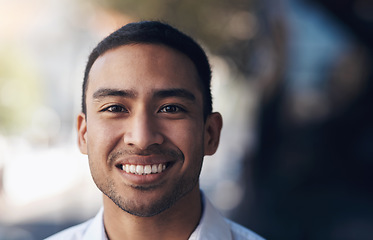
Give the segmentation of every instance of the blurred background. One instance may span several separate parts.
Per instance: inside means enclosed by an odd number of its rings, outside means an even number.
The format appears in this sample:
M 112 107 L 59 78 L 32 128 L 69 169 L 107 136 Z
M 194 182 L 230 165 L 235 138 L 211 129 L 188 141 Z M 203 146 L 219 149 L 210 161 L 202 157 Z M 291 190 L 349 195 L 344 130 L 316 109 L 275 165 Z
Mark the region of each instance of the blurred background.
M 0 240 L 42 239 L 56 232 L 94 216 L 101 205 L 101 196 L 91 179 L 86 156 L 80 154 L 76 145 L 75 117 L 80 111 L 81 84 L 85 65 L 89 53 L 102 38 L 126 23 L 146 19 L 164 20 L 196 38 L 208 52 L 213 70 L 214 109 L 221 112 L 225 121 L 219 150 L 214 156 L 206 158 L 201 179 L 201 187 L 223 214 L 269 239 L 342 240 L 373 239 L 373 88 L 372 69 L 373 27 L 373 2 L 369 0 L 209 0 L 200 1 L 142 0 L 0 0 Z

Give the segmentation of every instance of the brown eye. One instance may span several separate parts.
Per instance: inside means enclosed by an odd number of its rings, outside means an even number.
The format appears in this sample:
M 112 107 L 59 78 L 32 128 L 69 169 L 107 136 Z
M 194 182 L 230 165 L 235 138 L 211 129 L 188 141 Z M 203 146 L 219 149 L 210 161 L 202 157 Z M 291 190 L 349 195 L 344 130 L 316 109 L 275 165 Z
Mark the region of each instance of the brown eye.
M 116 113 L 123 112 L 127 112 L 127 110 L 123 107 L 118 105 L 115 105 L 108 107 L 102 111 L 106 111 Z
M 169 105 L 162 107 L 160 110 L 161 113 L 175 113 L 184 112 L 186 111 L 182 108 L 178 106 L 174 105 Z

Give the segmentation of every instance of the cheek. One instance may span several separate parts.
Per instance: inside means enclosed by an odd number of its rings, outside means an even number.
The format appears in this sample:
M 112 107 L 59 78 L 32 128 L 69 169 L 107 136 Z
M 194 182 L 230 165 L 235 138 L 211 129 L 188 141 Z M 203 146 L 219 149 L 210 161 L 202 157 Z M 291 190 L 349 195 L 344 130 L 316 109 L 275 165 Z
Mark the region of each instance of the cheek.
M 204 146 L 204 137 L 203 126 L 195 124 L 185 124 L 181 126 L 176 126 L 170 130 L 169 128 L 169 133 L 168 137 L 183 153 L 187 162 L 187 159 L 192 159 L 192 162 L 198 162 L 199 159 L 203 158 Z
M 87 128 L 87 137 L 88 151 L 99 155 L 102 154 L 106 155 L 115 145 L 119 141 L 120 137 L 120 131 L 118 131 L 118 127 L 114 124 L 105 124 L 98 119 L 90 119 L 93 121 L 88 121 Z
M 93 119 L 89 119 L 87 126 L 87 145 L 89 165 L 92 177 L 97 186 L 101 189 L 101 188 L 107 181 L 107 177 L 111 169 L 107 166 L 108 157 L 111 152 L 116 145 L 119 137 L 118 132 L 120 131 L 115 131 L 115 126 L 108 124 L 104 124 L 98 120 Z

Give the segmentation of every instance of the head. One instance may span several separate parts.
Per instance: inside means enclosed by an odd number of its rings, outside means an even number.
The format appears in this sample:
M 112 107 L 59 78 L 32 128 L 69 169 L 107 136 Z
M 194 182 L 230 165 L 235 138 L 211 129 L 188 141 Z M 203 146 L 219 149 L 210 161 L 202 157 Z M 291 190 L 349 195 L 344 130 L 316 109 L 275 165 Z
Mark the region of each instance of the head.
M 204 101 L 204 118 L 206 119 L 207 116 L 212 113 L 212 99 L 210 87 L 211 83 L 211 70 L 208 59 L 203 49 L 191 38 L 178 30 L 167 24 L 156 21 L 146 21 L 142 22 L 139 22 L 127 24 L 111 34 L 99 43 L 89 56 L 84 75 L 82 91 L 82 112 L 86 114 L 86 92 L 89 82 L 89 74 L 92 66 L 98 57 L 102 55 L 106 52 L 119 46 L 139 44 L 159 44 L 164 45 L 181 52 L 189 58 L 194 64 L 198 73 L 200 88 L 203 93 Z
M 200 47 L 191 39 L 170 26 L 155 22 L 143 22 L 126 25 L 103 40 L 94 50 L 89 59 L 85 74 L 83 96 L 83 111 L 78 117 L 78 141 L 81 152 L 88 155 L 90 168 L 94 182 L 104 194 L 107 204 L 113 204 L 130 214 L 143 217 L 154 216 L 169 209 L 186 196 L 199 195 L 199 176 L 204 156 L 214 154 L 218 146 L 222 121 L 220 114 L 211 112 L 210 69 L 206 56 Z

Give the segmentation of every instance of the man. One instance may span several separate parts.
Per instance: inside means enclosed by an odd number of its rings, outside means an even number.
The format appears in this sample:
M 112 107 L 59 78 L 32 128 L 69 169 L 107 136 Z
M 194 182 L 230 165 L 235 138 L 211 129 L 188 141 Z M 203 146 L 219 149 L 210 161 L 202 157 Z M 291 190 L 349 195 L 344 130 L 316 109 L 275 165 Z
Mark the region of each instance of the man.
M 211 72 L 207 57 L 201 47 L 189 37 L 168 25 L 158 22 L 141 22 L 128 24 L 105 38 L 91 53 L 86 69 L 83 86 L 82 112 L 77 118 L 78 142 L 81 152 L 88 155 L 91 174 L 96 185 L 103 193 L 103 208 L 95 218 L 53 236 L 48 239 L 132 239 L 263 239 L 254 233 L 222 217 L 201 193 L 199 187 L 199 177 L 204 156 L 214 154 L 218 146 L 222 124 L 222 119 L 220 113 L 213 113 L 210 89 Z

